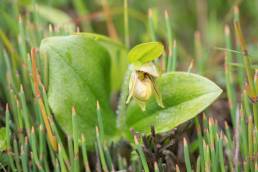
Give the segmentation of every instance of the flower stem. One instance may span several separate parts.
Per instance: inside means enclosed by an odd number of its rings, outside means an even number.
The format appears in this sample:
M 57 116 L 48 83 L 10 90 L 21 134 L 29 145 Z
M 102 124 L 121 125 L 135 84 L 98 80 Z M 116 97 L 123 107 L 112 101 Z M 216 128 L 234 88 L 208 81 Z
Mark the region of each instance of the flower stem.
M 125 74 L 124 80 L 122 85 L 120 98 L 119 100 L 117 112 L 117 128 L 125 127 L 126 113 L 126 105 L 127 107 L 126 102 L 127 97 L 129 90 L 128 92 L 128 88 L 130 77 L 132 70 L 132 66 L 129 66 Z

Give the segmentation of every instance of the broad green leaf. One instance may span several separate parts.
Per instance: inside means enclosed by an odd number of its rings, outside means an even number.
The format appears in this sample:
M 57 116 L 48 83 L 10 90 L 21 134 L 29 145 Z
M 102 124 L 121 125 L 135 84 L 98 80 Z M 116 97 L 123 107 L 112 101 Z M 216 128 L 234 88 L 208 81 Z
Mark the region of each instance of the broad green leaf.
M 48 69 L 49 77 L 47 94 L 48 92 L 48 101 L 52 111 L 58 123 L 65 132 L 70 135 L 72 134 L 72 127 L 71 110 L 74 105 L 78 115 L 78 126 L 79 132 L 84 134 L 87 139 L 87 143 L 91 146 L 94 142 L 95 136 L 95 127 L 97 126 L 96 103 L 98 99 L 102 110 L 105 134 L 108 136 L 115 132 L 115 115 L 113 115 L 109 105 L 110 83 L 110 56 L 106 50 L 94 40 L 80 35 L 73 35 L 69 36 L 52 37 L 44 39 L 41 43 L 40 49 L 41 57 L 48 57 Z
M 107 49 L 111 57 L 111 86 L 113 91 L 117 91 L 120 89 L 128 64 L 127 55 L 127 51 L 125 47 L 119 42 L 113 40 L 106 36 L 93 33 L 86 33 L 84 32 L 80 33 L 76 33 L 76 34 L 84 36 L 93 39 Z
M 70 17 L 64 12 L 58 9 L 43 5 L 39 4 L 34 4 L 36 5 L 32 5 L 28 6 L 28 10 L 32 12 L 36 12 L 37 14 L 37 15 L 51 23 L 55 25 L 55 27 L 64 28 L 65 28 L 65 31 L 72 32 L 76 31 L 75 30 L 75 26 L 72 21 L 72 18 Z
M 76 33 L 74 34 L 84 36 L 90 38 L 91 38 L 100 43 L 102 46 L 107 47 L 117 48 L 121 49 L 125 49 L 125 47 L 120 42 L 112 40 L 112 39 L 104 35 L 102 35 L 94 33 L 80 32 L 81 33 Z
M 189 73 L 181 72 L 173 72 L 164 74 L 159 78 L 157 80 L 157 84 L 161 92 L 162 97 L 165 108 L 159 107 L 155 101 L 154 96 L 150 99 L 146 107 L 146 111 L 143 112 L 135 102 L 132 102 L 127 109 L 126 124 L 127 129 L 133 128 L 139 132 L 144 132 L 149 135 L 150 131 L 150 126 L 154 126 L 157 132 L 165 132 L 170 130 L 176 127 L 180 124 L 194 117 L 203 110 L 207 107 L 220 95 L 222 91 L 218 86 L 209 80 L 205 78 L 198 75 Z
M 3 126 L 3 128 L 0 128 L 0 152 L 6 150 L 7 146 L 6 138 L 7 140 L 6 135 L 6 130 Z
M 151 61 L 161 56 L 164 50 L 164 49 L 163 45 L 159 42 L 149 42 L 147 43 L 143 43 L 138 45 L 131 49 L 128 55 L 129 61 L 131 63 L 139 63 L 143 64 Z

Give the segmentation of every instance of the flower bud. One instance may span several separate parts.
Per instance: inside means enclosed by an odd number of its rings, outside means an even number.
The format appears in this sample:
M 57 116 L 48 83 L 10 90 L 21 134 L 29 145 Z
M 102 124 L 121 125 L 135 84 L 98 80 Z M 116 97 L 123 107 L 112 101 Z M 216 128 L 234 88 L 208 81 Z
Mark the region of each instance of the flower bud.
M 148 77 L 144 77 L 142 80 L 138 78 L 140 77 L 138 76 L 137 75 L 135 83 L 135 87 L 133 91 L 133 94 L 134 98 L 135 98 L 141 101 L 145 101 L 149 100 L 149 99 L 152 94 L 152 85 L 151 81 Z M 130 88 L 129 89 L 130 91 Z
M 135 70 L 132 72 L 129 84 L 129 94 L 128 98 L 126 102 L 127 104 L 129 103 L 131 98 L 133 97 L 136 101 L 143 111 L 145 111 L 145 107 L 146 103 L 150 98 L 153 93 L 154 93 L 157 102 L 159 106 L 164 107 L 163 103 L 162 102 L 161 96 L 157 87 L 155 81 L 154 77 L 158 77 L 159 75 L 155 66 L 153 63 L 148 63 L 139 67 Z

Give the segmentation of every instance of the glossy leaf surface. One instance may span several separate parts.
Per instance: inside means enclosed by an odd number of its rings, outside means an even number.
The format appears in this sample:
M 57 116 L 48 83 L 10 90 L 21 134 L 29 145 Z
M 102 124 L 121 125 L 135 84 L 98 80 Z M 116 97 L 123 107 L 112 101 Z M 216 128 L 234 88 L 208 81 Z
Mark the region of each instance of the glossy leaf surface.
M 72 36 L 54 37 L 47 38 L 42 41 L 40 49 L 41 57 L 48 57 L 48 74 L 49 72 L 48 81 L 48 100 L 52 111 L 58 123 L 66 133 L 72 136 L 72 107 L 74 106 L 78 115 L 78 128 L 79 132 L 84 134 L 87 139 L 87 143 L 91 145 L 94 143 L 95 135 L 95 127 L 97 126 L 96 103 L 98 99 L 102 110 L 105 133 L 107 136 L 111 135 L 115 130 L 115 116 L 112 112 L 109 106 L 110 82 L 110 57 L 107 51 L 94 40 L 80 35 L 70 35 Z
M 150 133 L 150 126 L 154 125 L 157 132 L 165 132 L 170 130 L 174 128 L 180 124 L 194 117 L 208 106 L 221 94 L 222 90 L 215 84 L 209 80 L 205 78 L 198 75 L 189 73 L 181 72 L 174 72 L 170 73 L 164 74 L 159 78 L 157 80 L 157 84 L 161 92 L 162 97 L 165 108 L 159 107 L 155 101 L 154 97 L 151 98 L 147 104 L 146 109 L 147 110 L 143 112 L 133 101 L 129 106 L 127 110 L 126 123 L 126 127 L 129 134 L 129 128 L 134 128 L 138 132 Z
M 121 43 L 117 41 L 115 41 L 106 36 L 93 33 L 89 33 L 83 32 L 81 33 L 76 33 L 76 34 L 87 37 L 93 39 L 105 48 L 109 53 L 111 57 L 111 83 L 112 91 L 119 91 L 122 81 L 128 65 L 127 53 L 127 49 Z
M 131 49 L 128 55 L 129 62 L 138 64 L 136 63 L 144 64 L 148 62 L 150 62 L 157 58 L 161 56 L 164 50 L 164 49 L 163 45 L 159 42 L 149 42 L 147 43 L 143 43 L 138 45 Z

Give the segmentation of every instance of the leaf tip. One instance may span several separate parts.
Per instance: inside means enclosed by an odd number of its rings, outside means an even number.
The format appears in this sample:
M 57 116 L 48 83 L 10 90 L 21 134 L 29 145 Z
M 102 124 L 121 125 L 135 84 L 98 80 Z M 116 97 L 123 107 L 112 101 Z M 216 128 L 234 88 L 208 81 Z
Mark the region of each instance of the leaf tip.
M 208 119 L 209 126 L 213 126 L 214 124 L 214 119 L 212 117 Z
M 154 168 L 156 172 L 158 169 L 158 165 L 156 161 L 154 163 Z
M 165 18 L 168 19 L 168 11 L 166 9 L 164 13 L 165 14 Z
M 39 126 L 39 130 L 42 132 L 43 131 L 43 127 L 41 123 Z
M 96 134 L 98 138 L 99 135 L 99 129 L 96 125 Z
M 32 125 L 31 133 L 34 134 L 35 132 L 35 130 L 33 126 Z
M 239 15 L 239 8 L 236 4 L 236 6 L 234 6 L 234 13 L 235 15 Z
M 153 13 L 151 8 L 148 8 L 148 16 L 151 17 L 153 16 Z
M 226 36 L 229 36 L 230 34 L 230 30 L 228 25 L 226 23 L 224 30 Z
M 188 145 L 187 144 L 187 141 L 185 137 L 184 136 L 183 141 L 184 146 Z
M 61 144 L 58 144 L 58 150 L 60 153 L 62 149 Z
M 85 143 L 85 138 L 84 134 L 81 134 L 81 142 L 84 143 Z
M 137 146 L 139 143 L 139 141 L 136 135 L 134 135 L 134 141 Z
M 97 99 L 96 104 L 97 110 L 101 109 L 100 108 L 99 101 Z
M 9 106 L 7 102 L 6 105 L 6 112 L 9 112 Z
M 177 45 L 176 44 L 176 38 L 173 42 L 173 46 L 175 49 Z
M 76 111 L 75 106 L 72 106 L 72 115 L 75 116 L 76 115 Z

